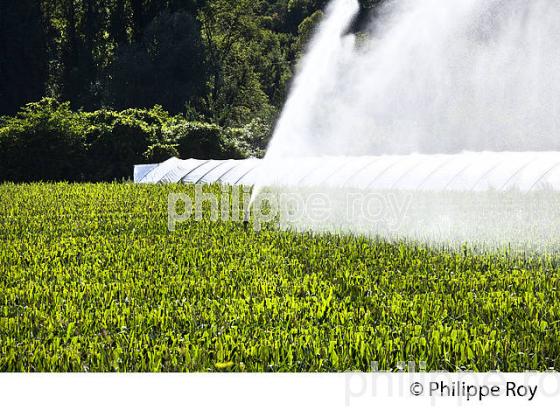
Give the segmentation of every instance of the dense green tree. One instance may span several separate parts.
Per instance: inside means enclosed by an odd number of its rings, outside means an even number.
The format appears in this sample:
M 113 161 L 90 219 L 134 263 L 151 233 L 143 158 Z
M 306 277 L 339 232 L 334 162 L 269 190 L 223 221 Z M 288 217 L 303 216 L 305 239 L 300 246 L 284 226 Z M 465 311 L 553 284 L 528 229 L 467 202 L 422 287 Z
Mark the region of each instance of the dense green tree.
M 99 101 L 95 86 L 97 75 L 96 63 L 94 56 L 98 42 L 99 30 L 99 17 L 97 13 L 97 0 L 82 0 L 80 9 L 73 0 L 65 0 L 64 5 L 64 16 L 66 20 L 66 29 L 64 41 L 62 45 L 62 63 L 63 67 L 60 90 L 62 98 L 71 102 L 74 107 L 83 107 L 89 109 L 95 108 L 99 105 Z
M 125 44 L 128 40 L 128 35 L 127 31 L 128 25 L 127 13 L 126 4 L 126 0 L 115 0 L 110 14 L 110 22 L 109 33 L 116 44 Z
M 278 90 L 281 94 L 285 86 L 289 64 L 286 57 L 286 51 L 282 47 L 286 42 L 282 35 L 266 28 L 267 19 L 257 13 L 263 6 L 263 0 L 238 0 L 233 6 L 230 0 L 213 0 L 201 9 L 202 35 L 208 50 L 207 56 L 211 72 L 210 87 L 206 100 L 206 109 L 213 120 L 221 124 L 236 124 L 245 123 L 256 117 L 270 117 L 273 111 L 271 103 Z
M 34 0 L 0 0 L 0 114 L 13 114 L 23 105 L 28 102 L 38 100 L 44 95 L 46 86 L 48 69 L 47 54 L 47 43 L 44 23 L 40 3 Z
M 283 103 L 294 66 L 317 20 L 317 10 L 324 8 L 328 0 L 4 0 L 0 0 L 0 90 L 2 94 L 0 114 L 13 113 L 26 102 L 39 99 L 44 94 L 70 101 L 73 108 L 95 109 L 101 107 L 146 107 L 158 103 L 173 112 L 187 111 L 191 117 L 209 119 L 224 125 L 243 125 L 255 119 L 271 121 Z
M 108 103 L 119 109 L 130 107 L 150 107 L 159 103 L 173 113 L 184 112 L 189 105 L 194 105 L 205 91 L 206 72 L 204 62 L 204 47 L 199 34 L 198 23 L 191 15 L 183 11 L 172 12 L 165 11 L 154 19 L 144 31 L 141 41 L 119 46 L 108 81 Z

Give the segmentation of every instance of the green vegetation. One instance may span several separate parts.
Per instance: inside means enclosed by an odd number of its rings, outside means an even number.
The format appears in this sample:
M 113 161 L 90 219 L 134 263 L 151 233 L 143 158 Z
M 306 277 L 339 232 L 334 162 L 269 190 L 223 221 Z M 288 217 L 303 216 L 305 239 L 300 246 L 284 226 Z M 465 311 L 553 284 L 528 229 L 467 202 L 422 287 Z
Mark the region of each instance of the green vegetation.
M 167 193 L 194 191 L 192 186 L 137 186 L 130 184 L 5 184 L 0 186 L 0 371 L 322 371 L 369 370 L 371 361 L 378 361 L 380 369 L 394 369 L 399 361 L 426 361 L 429 369 L 457 369 L 514 371 L 560 369 L 560 257 L 556 255 L 475 254 L 465 248 L 456 252 L 403 243 L 390 243 L 357 237 L 289 233 L 269 227 L 258 233 L 232 222 L 193 221 L 181 224 L 176 232 L 167 231 Z
M 210 158 L 261 156 L 272 133 L 273 126 L 284 102 L 297 64 L 322 16 L 328 0 L 19 0 L 0 2 L 0 181 L 24 182 L 39 181 L 112 181 L 130 177 L 132 164 L 166 160 L 171 156 Z M 382 0 L 362 0 L 363 10 L 374 9 Z M 363 11 L 353 30 L 359 30 L 371 15 Z
M 119 110 L 130 108 L 148 108 L 159 105 L 173 114 L 188 113 L 192 119 L 215 123 L 221 126 L 243 126 L 256 119 L 267 122 L 272 121 L 285 98 L 288 85 L 297 62 L 328 1 L 324 0 L 19 0 L 0 2 L 0 104 L 0 115 L 13 115 L 26 103 L 37 101 L 45 96 L 71 102 L 72 108 L 92 111 L 103 108 Z M 362 0 L 363 7 L 371 7 L 381 0 Z
M 149 109 L 128 109 L 120 112 L 103 109 L 93 112 L 72 111 L 69 103 L 62 104 L 53 99 L 45 98 L 38 102 L 27 104 L 17 116 L 4 118 L 0 123 L 0 181 L 26 182 L 37 181 L 105 181 L 130 179 L 134 164 L 160 162 L 173 156 L 224 159 L 263 155 L 268 128 L 253 122 L 243 127 L 221 127 L 217 125 L 188 120 L 182 115 L 172 116 L 159 106 Z
M 26 182 L 37 181 L 112 181 L 130 177 L 133 163 L 160 162 L 172 156 L 207 158 L 237 158 L 262 155 L 286 95 L 297 63 L 314 29 L 321 19 L 327 0 L 19 0 L 0 2 L 0 181 Z
M 274 105 L 280 102 L 291 74 L 292 61 L 298 51 L 295 47 L 300 22 L 324 5 L 325 1 L 195 0 L 21 0 L 0 3 L 0 48 L 5 59 L 0 59 L 0 114 L 13 114 L 24 104 L 48 96 L 71 102 L 73 109 L 82 108 L 90 111 L 106 107 L 122 110 L 128 108 L 148 108 L 158 104 L 174 114 L 187 111 L 227 125 L 236 120 L 246 123 L 257 116 L 269 115 Z

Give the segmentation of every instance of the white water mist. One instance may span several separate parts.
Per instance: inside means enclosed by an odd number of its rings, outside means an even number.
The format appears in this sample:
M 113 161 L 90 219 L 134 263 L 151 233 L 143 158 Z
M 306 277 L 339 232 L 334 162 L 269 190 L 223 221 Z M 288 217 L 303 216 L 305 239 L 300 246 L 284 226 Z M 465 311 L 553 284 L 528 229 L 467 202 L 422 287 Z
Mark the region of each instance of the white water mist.
M 551 156 L 560 155 L 560 51 L 560 2 L 549 0 L 387 0 L 364 35 L 345 34 L 359 9 L 357 0 L 333 0 L 302 61 L 265 157 L 264 180 L 270 180 L 278 169 L 289 167 L 290 161 L 301 161 L 298 166 L 311 167 L 322 157 L 362 157 L 366 155 L 425 154 L 493 151 L 504 152 L 550 151 Z M 461 194 L 417 192 L 398 224 L 392 223 L 390 208 L 375 195 L 390 196 L 393 192 L 385 190 L 373 194 L 373 202 L 364 201 L 358 212 L 346 202 L 347 190 L 324 187 L 306 188 L 288 177 L 284 169 L 281 185 L 269 184 L 270 191 L 278 193 L 294 189 L 301 195 L 327 194 L 331 201 L 327 220 L 313 220 L 305 211 L 285 228 L 373 235 L 388 239 L 402 239 L 454 246 L 466 242 L 488 248 L 511 246 L 522 249 L 559 249 L 558 241 L 549 242 L 560 233 L 559 194 L 550 190 L 527 195 L 518 191 L 473 193 L 469 187 L 460 188 Z M 396 176 L 392 183 L 415 177 L 413 170 L 409 169 Z M 510 182 L 522 172 L 524 164 L 506 164 L 513 169 Z M 341 172 L 342 168 L 324 169 L 325 179 Z M 257 183 L 252 200 L 261 193 L 266 183 Z M 492 168 L 482 173 L 481 181 L 492 174 Z M 480 168 L 489 167 L 480 154 Z M 379 217 L 371 224 L 370 212 Z M 405 199 L 407 191 L 395 193 Z M 382 169 L 383 176 L 389 178 L 389 173 Z
M 267 157 L 342 155 L 429 153 L 444 153 L 488 150 L 493 151 L 560 150 L 560 106 L 560 23 L 560 2 L 549 0 L 402 0 L 386 2 L 365 38 L 356 39 L 354 35 L 342 35 L 359 9 L 357 0 L 333 0 L 302 63 L 269 147 Z

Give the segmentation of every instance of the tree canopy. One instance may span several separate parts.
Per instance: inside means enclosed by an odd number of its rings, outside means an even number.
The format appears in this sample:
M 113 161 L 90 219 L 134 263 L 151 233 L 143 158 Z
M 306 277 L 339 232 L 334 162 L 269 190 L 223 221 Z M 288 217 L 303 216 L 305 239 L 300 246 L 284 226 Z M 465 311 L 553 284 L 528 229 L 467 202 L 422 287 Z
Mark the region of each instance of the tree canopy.
M 49 179 L 109 179 L 127 176 L 131 161 L 154 160 L 175 154 L 205 156 L 262 154 L 284 101 L 297 63 L 322 16 L 327 0 L 0 0 L 0 146 L 4 179 L 20 180 Z M 173 128 L 167 123 L 159 128 L 171 130 L 178 135 L 166 139 L 164 135 L 145 133 L 145 126 L 130 117 L 130 109 L 151 112 L 160 110 L 180 126 Z M 104 167 L 104 174 L 77 175 L 75 171 L 86 154 L 105 163 L 113 157 L 116 168 Z M 42 166 L 31 175 L 20 175 L 22 165 L 35 161 Z M 363 0 L 364 11 L 381 0 Z M 352 29 L 359 29 L 359 23 L 365 14 L 361 13 Z

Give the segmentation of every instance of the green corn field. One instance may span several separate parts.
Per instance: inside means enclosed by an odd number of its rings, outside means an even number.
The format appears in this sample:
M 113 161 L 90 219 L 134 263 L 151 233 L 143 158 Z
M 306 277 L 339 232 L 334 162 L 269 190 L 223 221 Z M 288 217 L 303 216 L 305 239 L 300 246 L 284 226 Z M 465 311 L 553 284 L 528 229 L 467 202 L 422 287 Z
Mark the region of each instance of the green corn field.
M 238 222 L 214 222 L 208 217 L 181 223 L 173 233 L 168 230 L 168 193 L 193 191 L 193 186 L 145 186 L 129 184 L 45 184 L 0 184 L 0 371 L 138 372 L 238 371 L 308 372 L 370 370 L 373 362 L 381 370 L 395 370 L 400 362 L 424 362 L 427 370 L 518 371 L 560 369 L 560 253 L 473 252 L 467 247 L 452 249 L 348 235 L 298 233 L 265 226 L 259 233 Z M 220 193 L 219 186 L 207 188 Z

